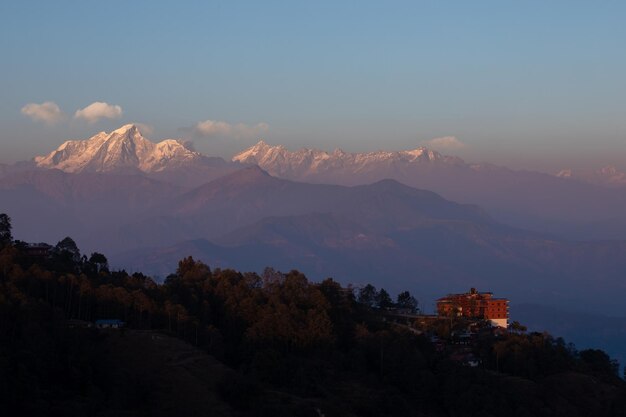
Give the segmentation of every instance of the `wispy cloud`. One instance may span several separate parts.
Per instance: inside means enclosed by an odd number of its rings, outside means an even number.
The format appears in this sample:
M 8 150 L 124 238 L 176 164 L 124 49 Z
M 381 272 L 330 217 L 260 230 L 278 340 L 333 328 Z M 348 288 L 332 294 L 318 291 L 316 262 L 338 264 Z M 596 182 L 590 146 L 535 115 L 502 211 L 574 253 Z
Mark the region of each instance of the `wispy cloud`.
M 237 139 L 247 139 L 254 138 L 268 131 L 269 125 L 263 122 L 253 125 L 247 125 L 242 123 L 232 124 L 221 121 L 206 120 L 197 123 L 194 128 L 194 131 L 199 135 L 207 137 L 229 137 Z
M 449 150 L 458 150 L 466 148 L 466 144 L 462 142 L 454 136 L 448 136 L 436 138 L 422 142 L 425 146 L 436 150 L 440 150 L 444 151 Z
M 103 102 L 95 102 L 82 109 L 77 110 L 74 115 L 74 119 L 81 119 L 85 120 L 89 123 L 94 123 L 103 118 L 114 119 L 119 118 L 122 114 L 122 108 L 118 105 L 113 105 Z
M 153 126 L 147 124 L 135 122 L 136 123 L 133 123 L 139 130 L 143 136 L 147 136 L 148 137 L 152 135 L 154 131 L 154 130 Z
M 40 104 L 34 103 L 28 103 L 21 109 L 21 113 L 35 121 L 40 121 L 51 125 L 59 122 L 64 119 L 65 115 L 64 114 L 56 103 L 49 101 Z

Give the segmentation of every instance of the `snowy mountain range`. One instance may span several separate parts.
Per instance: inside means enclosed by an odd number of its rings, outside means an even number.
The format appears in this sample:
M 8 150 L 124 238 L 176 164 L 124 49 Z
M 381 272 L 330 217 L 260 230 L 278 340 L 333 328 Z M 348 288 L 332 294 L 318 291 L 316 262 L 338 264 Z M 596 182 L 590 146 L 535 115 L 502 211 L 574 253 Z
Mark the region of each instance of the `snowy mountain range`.
M 126 170 L 136 170 L 148 173 L 166 170 L 196 163 L 204 157 L 181 140 L 167 139 L 155 144 L 143 137 L 138 127 L 132 123 L 121 127 L 109 133 L 101 132 L 86 140 L 69 140 L 48 155 L 34 158 L 36 165 L 41 168 L 55 168 L 69 173 L 84 172 L 114 172 Z
M 426 179 L 435 175 L 441 179 L 448 177 L 501 173 L 509 174 L 512 170 L 488 164 L 469 164 L 457 157 L 445 155 L 424 147 L 400 151 L 381 151 L 362 153 L 349 153 L 337 148 L 333 152 L 304 148 L 292 152 L 282 145 L 272 146 L 261 140 L 255 145 L 235 155 L 230 163 L 215 157 L 208 157 L 194 150 L 190 142 L 179 139 L 166 139 L 155 144 L 144 137 L 137 125 L 127 124 L 109 133 L 101 132 L 86 140 L 68 140 L 48 155 L 35 157 L 33 162 L 36 167 L 46 169 L 57 169 L 70 173 L 90 172 L 113 173 L 143 173 L 169 181 L 175 172 L 187 172 L 185 179 L 175 178 L 172 182 L 195 186 L 238 169 L 243 165 L 257 165 L 272 175 L 292 180 L 320 183 L 351 185 L 365 184 L 388 178 L 392 178 L 411 185 L 426 188 L 439 186 L 437 179 Z M 558 179 L 579 181 L 596 185 L 617 187 L 626 185 L 626 174 L 613 166 L 607 166 L 597 170 L 579 171 L 564 169 L 555 175 Z M 15 171 L 15 167 L 0 165 L 0 176 Z M 210 173 L 203 172 L 207 167 L 211 167 Z M 447 194 L 444 186 L 439 192 Z M 448 196 L 452 198 L 459 198 L 455 195 Z
M 557 173 L 557 177 L 576 180 L 604 186 L 615 187 L 621 187 L 626 186 L 626 173 L 613 166 L 609 165 L 596 170 L 581 170 L 563 169 Z
M 282 145 L 272 146 L 261 140 L 255 145 L 235 155 L 231 161 L 257 165 L 272 175 L 289 179 L 322 183 L 339 183 L 349 185 L 366 183 L 385 178 L 392 178 L 417 186 L 428 186 L 428 184 L 417 184 L 415 178 L 409 178 L 418 174 L 423 176 L 425 171 L 468 171 L 464 175 L 485 172 L 495 173 L 512 172 L 506 168 L 490 164 L 469 164 L 459 157 L 444 155 L 431 149 L 420 147 L 412 150 L 394 151 L 381 151 L 362 153 L 349 153 L 339 149 L 329 152 L 315 149 L 303 148 L 293 152 Z M 606 166 L 596 170 L 581 170 L 563 169 L 554 176 L 561 179 L 572 180 L 602 186 L 617 187 L 626 185 L 626 173 L 613 166 Z
M 231 160 L 245 164 L 256 164 L 272 175 L 288 178 L 294 180 L 311 180 L 315 182 L 322 182 L 329 177 L 330 182 L 340 182 L 350 183 L 354 180 L 350 176 L 357 175 L 374 181 L 384 178 L 385 173 L 389 177 L 394 177 L 400 172 L 412 166 L 461 166 L 465 164 L 463 160 L 457 157 L 443 155 L 435 151 L 422 147 L 411 150 L 390 152 L 386 151 L 380 151 L 365 153 L 349 153 L 337 148 L 332 152 L 304 148 L 297 151 L 291 151 L 282 146 L 271 146 L 261 141 L 252 147 L 234 156 Z
M 109 133 L 101 132 L 86 140 L 68 140 L 48 155 L 35 157 L 34 162 L 37 167 L 47 169 L 58 169 L 69 173 L 92 172 L 110 173 L 141 172 L 149 174 L 202 165 L 207 157 L 194 150 L 190 143 L 177 139 L 166 139 L 158 143 L 154 143 L 143 137 L 139 128 L 133 124 L 127 124 Z M 445 156 L 435 151 L 422 147 L 412 150 L 391 152 L 383 151 L 364 153 L 348 153 L 338 149 L 331 153 L 319 150 L 303 148 L 297 151 L 289 151 L 283 146 L 271 146 L 261 141 L 252 147 L 234 156 L 232 160 L 235 164 L 258 165 L 272 175 L 293 179 L 314 179 L 326 174 L 336 178 L 352 174 L 371 175 L 374 181 L 379 180 L 387 169 L 400 169 L 406 165 L 429 165 L 462 166 L 466 163 L 461 159 L 451 156 Z

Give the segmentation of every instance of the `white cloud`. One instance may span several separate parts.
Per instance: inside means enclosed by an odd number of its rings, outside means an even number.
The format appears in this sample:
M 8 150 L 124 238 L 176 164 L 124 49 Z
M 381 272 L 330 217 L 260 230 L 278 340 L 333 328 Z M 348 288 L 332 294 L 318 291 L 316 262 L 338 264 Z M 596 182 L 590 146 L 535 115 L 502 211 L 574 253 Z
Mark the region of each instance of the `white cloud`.
M 457 150 L 465 148 L 467 144 L 465 144 L 453 136 L 442 137 L 436 138 L 423 142 L 426 147 L 432 148 L 436 150 Z
M 197 123 L 194 129 L 199 135 L 209 137 L 230 137 L 238 139 L 246 139 L 253 138 L 264 133 L 269 129 L 269 125 L 263 122 L 253 125 L 248 125 L 241 123 L 235 124 L 231 124 L 221 121 L 206 120 Z
M 34 103 L 29 103 L 22 107 L 21 112 L 24 115 L 36 121 L 40 121 L 49 124 L 54 124 L 60 121 L 64 118 L 64 114 L 56 103 L 49 101 L 40 104 Z
M 118 118 L 122 115 L 122 108 L 118 105 L 111 105 L 107 103 L 103 102 L 95 102 L 82 109 L 77 110 L 74 115 L 74 119 L 83 119 L 90 123 L 94 123 L 103 118 L 113 119 Z

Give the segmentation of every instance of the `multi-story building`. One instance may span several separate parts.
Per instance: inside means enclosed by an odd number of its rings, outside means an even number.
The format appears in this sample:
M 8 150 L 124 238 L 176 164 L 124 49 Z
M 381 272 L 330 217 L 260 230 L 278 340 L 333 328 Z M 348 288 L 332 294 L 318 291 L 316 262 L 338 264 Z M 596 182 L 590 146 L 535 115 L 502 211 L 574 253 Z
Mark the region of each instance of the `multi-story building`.
M 437 312 L 439 316 L 472 318 L 488 320 L 497 326 L 506 328 L 508 325 L 508 300 L 503 298 L 493 298 L 492 292 L 485 292 L 479 293 L 475 288 L 471 288 L 470 292 L 461 294 L 449 294 L 448 296 L 441 298 L 437 301 Z

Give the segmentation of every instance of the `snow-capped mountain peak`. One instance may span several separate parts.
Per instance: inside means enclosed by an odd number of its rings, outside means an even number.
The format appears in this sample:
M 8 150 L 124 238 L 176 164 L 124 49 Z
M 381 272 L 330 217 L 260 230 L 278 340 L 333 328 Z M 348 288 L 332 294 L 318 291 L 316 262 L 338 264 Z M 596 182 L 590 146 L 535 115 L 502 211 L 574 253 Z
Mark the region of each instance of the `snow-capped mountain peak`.
M 134 133 L 139 131 L 138 127 L 134 124 L 126 124 L 115 130 L 111 132 L 111 134 L 124 135 L 128 134 L 129 133 Z
M 257 144 L 238 154 L 233 157 L 233 161 L 238 161 L 244 163 L 256 163 L 256 159 L 261 155 L 267 154 L 273 148 L 261 139 Z
M 39 156 L 34 159 L 37 166 L 43 168 L 54 168 L 69 172 L 80 172 L 85 171 L 96 172 L 130 171 L 157 172 L 172 166 L 178 166 L 203 157 L 181 140 L 168 139 L 158 143 L 154 143 L 143 137 L 138 127 L 133 124 L 127 124 L 109 133 L 101 132 L 86 140 L 73 140 L 67 141 L 54 151 L 45 156 Z

